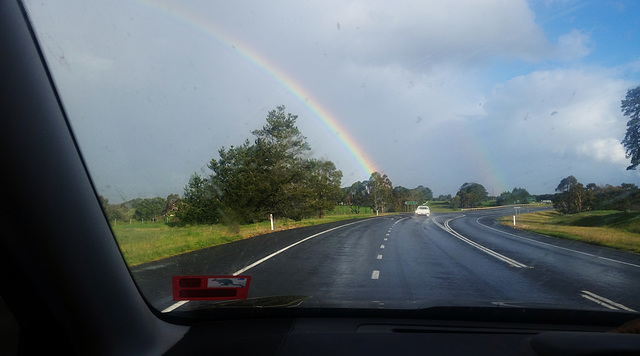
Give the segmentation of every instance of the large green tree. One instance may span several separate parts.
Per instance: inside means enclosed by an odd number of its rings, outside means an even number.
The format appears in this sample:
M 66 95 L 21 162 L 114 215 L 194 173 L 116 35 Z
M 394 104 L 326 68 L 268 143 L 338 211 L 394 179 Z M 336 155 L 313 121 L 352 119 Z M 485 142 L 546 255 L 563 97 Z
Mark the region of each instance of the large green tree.
M 588 184 L 588 188 L 585 188 L 583 184 L 578 182 L 578 180 L 572 175 L 565 178 L 563 178 L 556 189 L 559 193 L 557 194 L 553 205 L 556 210 L 564 214 L 572 214 L 592 210 L 594 206 L 595 200 L 594 201 L 595 184 Z
M 215 187 L 216 192 L 225 208 L 227 214 L 235 214 L 235 218 L 243 222 L 258 221 L 263 219 L 268 212 L 270 190 L 272 183 L 276 178 L 268 175 L 270 170 L 266 166 L 270 161 L 264 158 L 265 154 L 247 140 L 240 146 L 236 147 L 232 146 L 228 149 L 222 148 L 218 151 L 219 159 L 212 159 L 208 166 L 214 173 L 210 178 L 212 188 Z
M 310 146 L 296 125 L 297 116 L 286 112 L 283 105 L 267 113 L 266 124 L 260 129 L 251 132 L 255 137 L 252 143 L 247 139 L 242 145 L 218 149 L 219 158 L 210 160 L 208 166 L 214 173 L 207 179 L 195 175 L 187 188 L 193 185 L 195 192 L 206 191 L 205 198 L 219 199 L 219 206 L 213 205 L 207 208 L 214 218 L 216 208 L 227 222 L 245 223 L 266 220 L 271 213 L 278 218 L 290 218 L 296 220 L 315 215 L 322 215 L 328 210 L 332 209 L 341 199 L 340 183 L 342 175 L 332 162 L 313 159 L 309 157 Z M 195 207 L 199 205 L 189 201 L 185 195 L 185 205 Z
M 433 194 L 430 188 L 419 185 L 418 187 L 410 189 L 401 186 L 397 186 L 393 188 L 394 207 L 395 211 L 403 211 L 408 210 L 408 207 L 404 204 L 408 201 L 413 201 L 419 204 L 423 204 L 428 201 L 433 199 Z
M 314 215 L 322 217 L 326 211 L 332 210 L 342 197 L 342 192 L 340 187 L 342 176 L 342 172 L 336 169 L 334 162 L 311 159 L 307 163 L 304 172 L 308 175 L 303 181 L 304 184 L 303 189 L 310 193 L 304 205 L 306 206 L 305 216 Z
M 164 214 L 164 210 L 166 206 L 166 200 L 160 197 L 148 199 L 143 199 L 135 204 L 135 212 L 133 216 L 135 220 L 156 220 Z
M 621 108 L 623 115 L 628 117 L 627 128 L 626 134 L 622 142 L 626 153 L 626 158 L 631 159 L 631 165 L 627 167 L 627 170 L 635 170 L 640 164 L 640 86 L 629 90 L 621 103 Z
M 350 186 L 343 189 L 344 196 L 342 201 L 350 207 L 352 212 L 358 214 L 360 213 L 360 207 L 367 205 L 368 195 L 368 186 L 367 181 L 357 181 Z
M 411 198 L 411 190 L 402 186 L 397 186 L 393 188 L 392 193 L 394 201 L 394 211 L 402 211 L 406 210 L 405 202 L 409 201 L 413 201 Z
M 583 183 L 576 183 L 570 187 L 567 191 L 563 191 L 559 196 L 554 203 L 554 208 L 564 214 L 572 214 L 591 210 L 593 206 L 593 192 L 584 188 Z
M 579 183 L 578 182 L 577 179 L 572 175 L 569 176 L 565 178 L 563 178 L 555 190 L 557 192 L 567 192 L 571 189 L 570 188 Z
M 511 192 L 513 197 L 516 204 L 527 204 L 528 200 L 527 199 L 531 196 L 528 191 L 524 188 L 515 187 Z
M 430 188 L 419 185 L 418 187 L 411 189 L 411 197 L 420 204 L 423 204 L 428 201 L 433 199 L 433 193 L 431 189 Z
M 220 191 L 212 183 L 210 179 L 202 177 L 194 172 L 184 190 L 184 198 L 177 202 L 176 221 L 177 224 L 214 224 L 220 221 L 222 210 L 222 205 L 220 199 Z
M 510 192 L 505 192 L 501 193 L 497 200 L 497 205 L 523 204 L 527 204 L 528 200 L 527 199 L 531 196 L 528 191 L 524 188 L 520 188 L 516 187 Z
M 488 194 L 484 186 L 478 183 L 470 182 L 472 183 L 464 183 L 459 190 L 456 197 L 459 197 L 460 207 L 465 208 L 473 208 L 479 206 L 481 202 L 487 200 Z
M 509 205 L 514 204 L 515 201 L 512 193 L 508 191 L 505 191 L 498 196 L 496 200 L 497 205 Z
M 385 208 L 393 204 L 393 186 L 388 176 L 379 172 L 373 172 L 368 182 L 369 202 L 372 210 L 383 213 L 385 212 Z

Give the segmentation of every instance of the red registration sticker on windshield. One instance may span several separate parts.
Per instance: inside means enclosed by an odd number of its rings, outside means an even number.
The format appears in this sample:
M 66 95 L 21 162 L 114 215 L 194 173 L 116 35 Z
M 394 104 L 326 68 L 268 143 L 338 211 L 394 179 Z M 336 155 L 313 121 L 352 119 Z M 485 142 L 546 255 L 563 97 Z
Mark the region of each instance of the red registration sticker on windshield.
M 192 300 L 229 300 L 246 299 L 251 277 L 249 276 L 172 276 L 173 294 L 173 301 Z

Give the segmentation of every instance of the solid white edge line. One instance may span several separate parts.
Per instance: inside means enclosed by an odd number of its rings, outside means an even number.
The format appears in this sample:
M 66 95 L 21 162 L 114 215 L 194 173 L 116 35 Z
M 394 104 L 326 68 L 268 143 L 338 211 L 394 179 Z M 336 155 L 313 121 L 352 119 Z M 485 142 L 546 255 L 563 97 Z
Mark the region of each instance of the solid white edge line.
M 587 294 L 592 297 L 597 299 L 605 303 L 616 307 L 617 308 L 632 312 L 638 312 L 621 304 L 613 301 L 604 297 L 598 295 L 592 292 L 586 291 L 587 290 L 583 290 L 580 292 Z
M 285 251 L 291 248 L 308 240 L 331 231 L 338 229 L 358 223 L 365 221 L 366 220 L 361 220 L 329 229 L 316 234 L 310 236 L 304 239 L 292 244 L 273 253 L 245 267 L 239 270 L 231 275 L 238 275 L 264 262 Z
M 444 226 L 442 224 L 438 223 L 436 219 L 433 219 L 437 226 L 438 226 L 450 234 L 464 242 L 504 262 L 508 263 L 512 266 L 518 268 L 527 268 L 528 266 L 515 260 L 501 254 L 479 244 L 465 237 L 451 228 L 448 223 L 452 220 L 466 215 L 461 215 L 461 216 L 451 219 L 445 221 Z
M 484 227 L 504 234 L 523 239 L 540 244 L 572 252 L 613 262 L 631 266 L 640 268 L 640 265 L 630 263 L 609 258 L 599 256 L 588 253 L 575 250 L 539 241 L 514 234 L 491 227 L 480 222 L 481 217 L 476 219 L 476 223 Z M 610 309 L 616 310 L 621 309 L 631 312 L 637 312 L 637 311 L 621 304 L 588 291 L 582 290 L 581 296 L 598 304 L 600 304 Z
M 320 232 L 310 236 L 279 250 L 249 265 L 237 271 L 232 274 L 234 276 L 238 275 L 258 265 L 279 254 L 301 243 L 318 236 L 334 230 L 369 220 L 370 219 L 364 219 L 343 225 L 342 225 L 326 230 Z M 162 311 L 162 313 L 170 312 L 183 305 L 190 301 L 186 300 L 184 301 L 179 301 L 170 306 Z
M 523 239 L 540 244 L 553 247 L 564 250 L 593 257 L 609 261 L 634 267 L 640 268 L 640 265 L 635 264 L 626 262 L 604 257 L 599 256 L 588 253 L 575 250 L 539 241 L 507 232 L 489 226 L 481 223 L 479 221 L 482 217 L 475 220 L 480 225 L 486 228 L 508 235 L 518 238 Z
M 465 237 L 453 229 L 449 226 L 449 222 L 454 219 L 450 219 L 445 222 L 445 226 L 446 226 L 450 234 L 451 234 L 465 242 L 477 248 L 486 253 L 503 261 L 504 262 L 508 263 L 517 268 L 526 268 L 527 266 L 517 261 L 503 255 L 494 251 L 471 240 Z
M 608 308 L 612 310 L 618 310 L 617 308 L 613 306 L 599 300 L 590 296 L 583 294 L 581 294 L 582 297 L 586 299 Z
M 161 311 L 161 313 L 165 313 L 170 312 L 187 303 L 189 301 L 187 300 L 182 300 L 184 301 L 179 301 Z

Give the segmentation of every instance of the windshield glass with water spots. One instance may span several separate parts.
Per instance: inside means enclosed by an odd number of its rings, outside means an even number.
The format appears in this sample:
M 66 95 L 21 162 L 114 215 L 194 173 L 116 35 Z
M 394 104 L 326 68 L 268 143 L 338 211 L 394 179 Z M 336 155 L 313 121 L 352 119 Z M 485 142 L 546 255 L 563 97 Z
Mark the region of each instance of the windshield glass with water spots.
M 148 0 L 134 1 L 25 1 L 26 8 L 116 240 L 138 285 L 151 305 L 166 313 L 211 307 L 314 307 L 412 309 L 446 305 L 521 306 L 634 312 L 640 309 L 640 195 L 638 122 L 640 117 L 640 3 L 633 1 L 403 1 L 390 3 L 377 1 L 249 1 L 233 2 Z

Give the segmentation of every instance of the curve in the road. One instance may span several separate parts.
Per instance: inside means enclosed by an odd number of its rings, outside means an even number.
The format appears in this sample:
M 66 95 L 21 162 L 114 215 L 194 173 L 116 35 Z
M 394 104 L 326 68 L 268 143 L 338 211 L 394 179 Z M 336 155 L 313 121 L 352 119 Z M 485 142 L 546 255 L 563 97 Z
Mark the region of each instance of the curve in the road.
M 511 267 L 522 268 L 527 268 L 528 266 L 522 263 L 501 254 L 477 243 L 469 239 L 457 232 L 449 226 L 449 222 L 454 219 L 463 217 L 466 215 L 460 215 L 458 217 L 446 220 L 443 224 L 439 223 L 436 219 L 433 219 L 433 222 L 442 229 L 455 237 L 468 244 L 498 259 L 509 264 Z
M 479 225 L 497 232 L 514 237 L 527 240 L 536 243 L 547 246 L 584 255 L 609 261 L 611 262 L 618 263 L 630 266 L 640 268 L 640 265 L 635 264 L 627 262 L 609 258 L 595 255 L 590 253 L 580 251 L 568 248 L 547 243 L 522 236 L 514 234 L 494 228 L 484 224 L 479 221 L 482 217 L 475 220 Z

